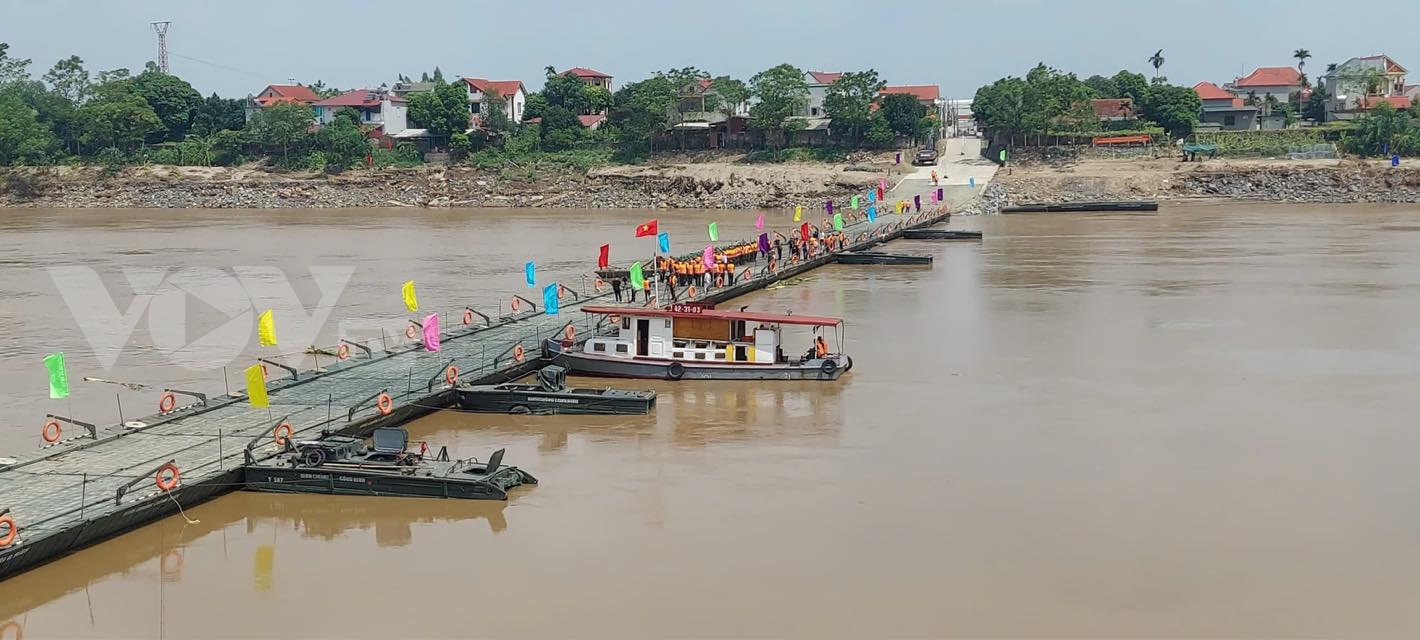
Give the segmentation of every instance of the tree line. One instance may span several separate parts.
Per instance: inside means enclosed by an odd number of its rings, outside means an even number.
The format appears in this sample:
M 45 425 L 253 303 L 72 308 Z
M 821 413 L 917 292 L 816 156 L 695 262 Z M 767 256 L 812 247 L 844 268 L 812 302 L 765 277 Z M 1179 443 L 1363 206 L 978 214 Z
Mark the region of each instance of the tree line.
M 1122 70 L 1110 77 L 1095 75 L 1081 81 L 1075 74 L 1048 67 L 1041 62 L 1022 78 L 1009 76 L 977 89 L 972 108 L 978 126 L 992 134 L 1010 138 L 1024 136 L 1095 133 L 1104 128 L 1091 103 L 1093 99 L 1128 98 L 1143 122 L 1131 126 L 1154 127 L 1175 137 L 1183 137 L 1192 133 L 1199 120 L 1201 101 L 1191 88 L 1169 84 L 1166 78 L 1157 74 L 1157 68 L 1163 64 L 1162 50 L 1150 59 L 1151 63 L 1157 61 L 1155 77 L 1151 80 L 1140 74 Z

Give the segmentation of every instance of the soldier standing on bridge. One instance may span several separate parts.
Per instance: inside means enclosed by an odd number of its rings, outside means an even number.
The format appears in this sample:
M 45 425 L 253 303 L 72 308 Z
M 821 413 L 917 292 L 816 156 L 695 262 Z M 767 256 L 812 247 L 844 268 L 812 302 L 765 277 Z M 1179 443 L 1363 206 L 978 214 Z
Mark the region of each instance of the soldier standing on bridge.
M 613 290 L 615 300 L 618 302 L 622 302 L 622 292 L 623 282 L 621 278 L 617 277 L 612 279 L 611 285 Z

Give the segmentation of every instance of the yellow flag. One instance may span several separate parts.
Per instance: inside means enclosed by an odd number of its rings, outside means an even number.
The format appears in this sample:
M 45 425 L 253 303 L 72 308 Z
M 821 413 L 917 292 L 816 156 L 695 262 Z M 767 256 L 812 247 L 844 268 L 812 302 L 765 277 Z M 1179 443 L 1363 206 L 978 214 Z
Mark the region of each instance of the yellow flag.
M 404 283 L 402 290 L 403 299 L 407 309 L 411 312 L 418 312 L 418 305 L 415 290 L 415 285 L 413 280 Z
M 247 392 L 251 405 L 256 408 L 269 408 L 269 403 L 266 390 L 265 377 L 262 365 L 258 364 L 247 368 L 245 372 L 247 383 Z
M 795 210 L 793 221 L 796 222 L 800 222 L 802 218 L 802 214 L 803 208 L 801 205 L 796 205 Z
M 260 314 L 258 321 L 258 326 L 259 342 L 260 346 L 275 346 L 277 343 L 274 324 L 273 311 L 269 309 Z

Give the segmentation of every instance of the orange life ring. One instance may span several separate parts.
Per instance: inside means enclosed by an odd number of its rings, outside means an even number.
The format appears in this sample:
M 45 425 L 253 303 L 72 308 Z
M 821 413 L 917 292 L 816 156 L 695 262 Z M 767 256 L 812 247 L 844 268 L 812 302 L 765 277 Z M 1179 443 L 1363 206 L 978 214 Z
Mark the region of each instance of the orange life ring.
M 725 281 L 724 272 L 717 274 L 716 279 L 716 287 L 725 287 Z
M 464 325 L 469 325 L 473 323 L 474 319 L 474 314 L 471 309 L 466 309 L 464 312 L 462 321 Z
M 774 258 L 770 258 L 768 262 L 768 267 L 770 272 L 775 272 L 777 269 L 777 264 Z
M 610 314 L 607 318 L 610 323 L 619 325 L 621 322 L 621 317 L 617 314 Z
M 340 360 L 346 360 L 349 356 L 349 347 L 345 344 L 341 344 L 337 350 L 337 358 Z
M 155 476 L 156 486 L 161 490 L 167 492 L 177 487 L 180 479 L 180 472 L 177 466 L 170 462 L 159 468 Z
M 446 382 L 450 385 L 456 385 L 458 381 L 459 369 L 455 366 L 450 365 L 446 370 L 445 377 Z
M 741 280 L 750 279 L 752 276 L 752 270 L 747 266 L 741 274 Z
M 565 339 L 570 341 L 575 340 L 576 332 L 576 328 L 570 324 L 565 327 L 564 334 Z
M 511 310 L 515 312 L 519 311 L 521 303 L 519 297 L 514 297 L 511 301 L 510 306 Z
M 60 424 L 57 420 L 51 419 L 46 422 L 42 428 L 42 439 L 47 443 L 53 444 L 61 439 L 62 435 L 62 428 Z
M 697 290 L 695 286 L 691 285 L 688 289 L 687 293 L 690 298 L 693 298 L 697 296 Z
M 563 299 L 566 295 L 568 290 L 564 285 L 558 284 L 557 295 L 558 299 Z
M 513 349 L 512 353 L 515 361 L 520 363 L 524 361 L 525 355 L 525 350 L 521 344 L 517 344 Z
M 605 284 L 602 278 L 598 277 L 594 281 L 594 290 L 597 292 L 601 292 L 604 288 Z
M 413 339 L 417 336 L 417 332 L 415 327 L 413 324 L 409 324 L 406 329 L 405 334 L 408 339 Z
M 173 410 L 176 404 L 176 399 L 173 393 L 169 392 L 164 392 L 160 398 L 159 407 L 160 413 L 167 413 Z
M 377 398 L 376 405 L 377 409 L 381 415 L 389 415 L 392 411 L 393 404 L 392 400 L 388 394 L 382 392 Z
M 274 440 L 277 445 L 284 446 L 294 432 L 292 426 L 287 422 L 283 422 L 274 429 Z
M 0 548 L 5 548 L 12 545 L 18 534 L 18 526 L 12 516 L 7 514 L 0 517 L 0 525 L 6 528 L 7 530 L 3 537 L 0 537 Z

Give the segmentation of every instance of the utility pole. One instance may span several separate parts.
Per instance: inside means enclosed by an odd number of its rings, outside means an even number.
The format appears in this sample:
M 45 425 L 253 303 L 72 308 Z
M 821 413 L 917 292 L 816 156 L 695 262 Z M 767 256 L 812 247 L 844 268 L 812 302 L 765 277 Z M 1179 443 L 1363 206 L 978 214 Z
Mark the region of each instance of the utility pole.
M 157 36 L 157 65 L 160 71 L 165 74 L 169 74 L 169 64 L 166 37 L 172 21 L 156 21 L 150 23 L 154 30 Z

